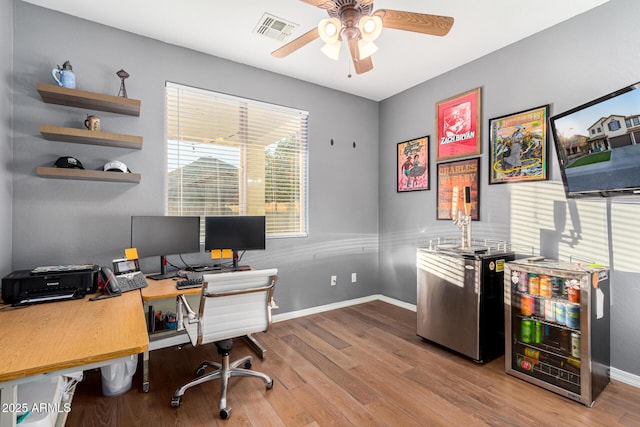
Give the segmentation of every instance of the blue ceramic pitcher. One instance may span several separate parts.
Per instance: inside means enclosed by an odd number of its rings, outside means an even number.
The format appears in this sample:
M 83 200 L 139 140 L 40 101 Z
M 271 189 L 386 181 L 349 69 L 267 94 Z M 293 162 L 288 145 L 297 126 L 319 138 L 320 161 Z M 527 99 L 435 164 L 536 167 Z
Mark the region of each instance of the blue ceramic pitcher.
M 73 89 L 76 88 L 76 80 L 74 72 L 72 71 L 72 67 L 69 61 L 64 62 L 62 67 L 58 66 L 52 69 L 52 75 L 54 79 L 58 84 L 60 86 Z

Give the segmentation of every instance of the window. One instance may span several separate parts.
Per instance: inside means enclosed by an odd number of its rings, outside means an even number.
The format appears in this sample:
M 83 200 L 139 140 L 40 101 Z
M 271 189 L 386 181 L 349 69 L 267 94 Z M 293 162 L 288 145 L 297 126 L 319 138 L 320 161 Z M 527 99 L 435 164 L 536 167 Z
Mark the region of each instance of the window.
M 608 123 L 608 127 L 610 131 L 616 131 L 620 129 L 621 127 L 619 120 L 613 120 Z
M 265 215 L 268 237 L 307 236 L 307 132 L 308 112 L 175 84 L 166 83 L 168 188 L 167 197 L 168 215 L 207 216 L 230 215 Z

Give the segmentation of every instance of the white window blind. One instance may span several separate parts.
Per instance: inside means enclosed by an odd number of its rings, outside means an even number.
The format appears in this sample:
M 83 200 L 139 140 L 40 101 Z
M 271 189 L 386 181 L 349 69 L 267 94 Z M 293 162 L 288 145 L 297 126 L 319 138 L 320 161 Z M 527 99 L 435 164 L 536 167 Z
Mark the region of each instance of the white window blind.
M 249 215 L 265 215 L 268 237 L 307 236 L 307 190 L 308 186 L 307 161 L 307 132 L 308 112 L 171 83 L 166 83 L 168 188 L 168 214 L 188 216 Z

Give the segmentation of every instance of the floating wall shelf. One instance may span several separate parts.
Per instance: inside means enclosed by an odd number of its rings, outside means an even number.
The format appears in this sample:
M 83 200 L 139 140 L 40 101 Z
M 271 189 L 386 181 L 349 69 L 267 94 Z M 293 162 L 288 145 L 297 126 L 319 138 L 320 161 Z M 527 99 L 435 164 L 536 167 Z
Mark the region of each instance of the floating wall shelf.
M 104 132 L 100 131 L 93 131 L 82 129 L 53 126 L 45 125 L 41 125 L 39 129 L 44 138 L 48 140 L 57 141 L 115 147 L 137 149 L 142 149 L 143 137 L 139 136 Z
M 106 171 L 63 168 L 47 167 L 37 167 L 36 172 L 38 176 L 49 178 L 53 178 L 79 180 L 104 181 L 131 183 L 139 183 L 141 179 L 141 175 L 137 173 L 126 173 Z
M 36 87 L 43 101 L 47 103 L 56 104 L 89 109 L 116 113 L 134 116 L 139 116 L 141 101 L 134 99 L 102 94 L 98 93 L 75 89 L 70 89 L 55 85 L 42 83 L 37 83 Z

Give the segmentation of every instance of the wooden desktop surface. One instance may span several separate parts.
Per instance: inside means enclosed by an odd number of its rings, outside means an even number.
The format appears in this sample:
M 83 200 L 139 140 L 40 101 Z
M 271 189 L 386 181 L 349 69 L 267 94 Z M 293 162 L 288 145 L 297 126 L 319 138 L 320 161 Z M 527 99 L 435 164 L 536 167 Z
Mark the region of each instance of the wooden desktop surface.
M 199 295 L 202 291 L 201 287 L 178 290 L 176 286 L 177 281 L 182 279 L 175 280 L 172 278 L 167 279 L 157 280 L 147 279 L 148 286 L 141 289 L 142 300 L 146 301 L 175 298 L 178 294 L 193 295 Z
M 95 301 L 89 301 L 91 294 L 82 299 L 33 305 L 11 310 L 0 311 L 0 347 L 2 351 L 0 367 L 0 382 L 41 374 L 140 353 L 148 349 L 148 337 L 144 313 L 138 291 L 125 292 L 121 296 Z

